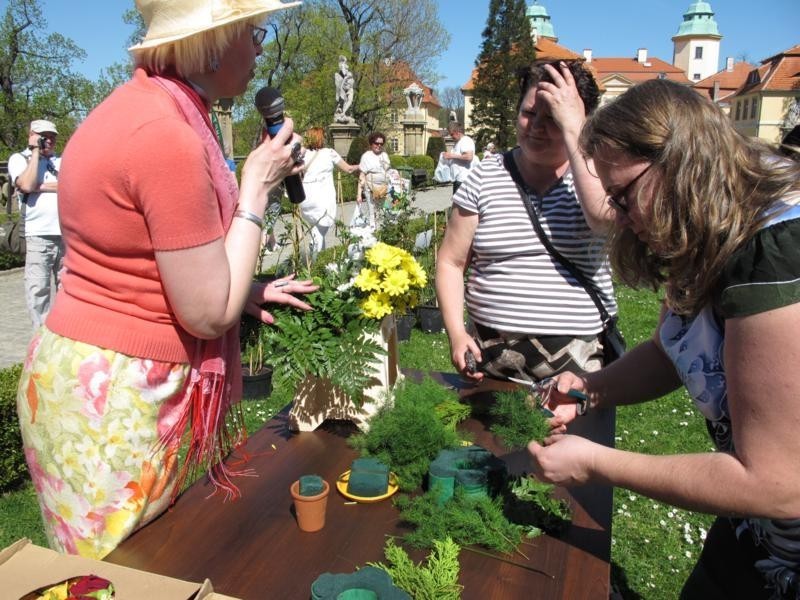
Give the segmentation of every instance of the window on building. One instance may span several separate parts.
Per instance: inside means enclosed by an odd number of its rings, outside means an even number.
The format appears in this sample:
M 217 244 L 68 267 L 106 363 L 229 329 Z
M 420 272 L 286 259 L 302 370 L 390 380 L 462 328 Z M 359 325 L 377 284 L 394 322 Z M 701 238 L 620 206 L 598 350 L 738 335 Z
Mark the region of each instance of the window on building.
M 391 123 L 393 124 L 397 124 L 398 122 L 398 110 L 392 110 L 391 113 Z
M 701 74 L 699 73 L 694 73 L 693 76 L 693 80 L 698 81 L 701 79 Z
M 399 142 L 398 138 L 394 137 L 395 138 L 391 138 L 390 142 L 392 150 L 393 153 L 397 153 L 399 150 Z
M 748 112 L 750 99 L 745 99 L 743 103 L 742 115 L 742 119 L 744 120 L 748 119 Z
M 751 102 L 751 106 L 750 117 L 751 119 L 755 119 L 757 115 L 757 98 L 753 98 Z
M 741 101 L 737 101 L 736 103 L 735 120 L 736 121 L 740 120 L 741 110 Z
M 695 59 L 702 59 L 703 57 L 703 47 L 696 47 L 695 50 Z

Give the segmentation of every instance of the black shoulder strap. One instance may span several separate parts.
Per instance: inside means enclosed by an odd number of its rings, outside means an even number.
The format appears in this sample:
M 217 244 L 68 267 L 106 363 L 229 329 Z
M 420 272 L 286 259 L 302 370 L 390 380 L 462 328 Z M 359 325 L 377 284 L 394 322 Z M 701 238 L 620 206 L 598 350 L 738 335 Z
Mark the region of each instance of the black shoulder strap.
M 513 157 L 513 149 L 503 153 L 503 162 L 513 180 L 522 190 L 523 202 L 537 235 L 549 254 L 559 262 L 584 288 L 595 304 L 600 314 L 604 327 L 608 324 L 611 319 L 594 286 L 575 265 L 558 252 L 547 237 L 540 224 L 530 197 L 535 194 L 524 181 Z

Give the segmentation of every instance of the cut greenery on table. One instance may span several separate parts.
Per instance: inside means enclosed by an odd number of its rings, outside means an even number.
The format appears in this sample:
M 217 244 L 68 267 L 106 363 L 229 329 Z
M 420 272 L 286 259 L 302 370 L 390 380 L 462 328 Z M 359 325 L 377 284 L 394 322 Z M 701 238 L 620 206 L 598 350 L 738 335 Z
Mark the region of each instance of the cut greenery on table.
M 501 438 L 505 446 L 510 449 L 525 448 L 531 440 L 542 441 L 548 433 L 549 429 L 545 413 L 537 409 L 535 400 L 522 388 L 514 391 L 504 392 L 498 392 L 494 394 L 494 403 L 490 409 L 493 423 L 490 429 L 494 434 Z
M 384 549 L 387 563 L 367 563 L 371 566 L 382 569 L 390 575 L 395 586 L 405 591 L 415 600 L 460 600 L 462 588 L 458 581 L 460 567 L 458 559 L 460 548 L 449 536 L 433 542 L 433 551 L 427 556 L 425 563 L 414 563 L 403 548 L 397 545 L 392 538 L 388 539 Z
M 457 447 L 462 439 L 455 431 L 454 424 L 458 416 L 452 405 L 458 402 L 456 393 L 445 388 L 428 377 L 420 383 L 404 380 L 395 387 L 394 403 L 383 408 L 371 419 L 369 431 L 349 438 L 349 444 L 366 456 L 374 456 L 389 467 L 397 476 L 400 489 L 404 491 L 412 491 L 420 487 L 431 462 L 443 448 Z M 430 418 L 438 414 L 437 407 L 444 404 L 449 407 L 440 409 L 444 418 Z M 461 412 L 463 419 L 469 414 Z

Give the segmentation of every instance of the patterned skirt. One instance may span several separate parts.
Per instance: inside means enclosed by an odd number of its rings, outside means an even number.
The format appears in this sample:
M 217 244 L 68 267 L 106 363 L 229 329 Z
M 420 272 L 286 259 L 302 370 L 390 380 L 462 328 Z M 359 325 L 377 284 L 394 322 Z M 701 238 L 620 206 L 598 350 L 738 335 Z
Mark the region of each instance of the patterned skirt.
M 168 508 L 175 482 L 179 439 L 167 445 L 161 442 L 162 436 L 185 408 L 184 388 L 189 372 L 189 364 L 160 362 L 132 357 L 62 337 L 42 327 L 31 342 L 18 390 L 17 405 L 26 459 L 38 498 L 50 546 L 57 551 L 100 559 L 112 551 L 121 541 Z
M 603 348 L 599 335 L 579 336 L 530 336 L 526 334 L 502 332 L 473 321 L 471 326 L 482 355 L 483 361 L 477 367 L 490 377 L 502 379 L 509 377 L 533 381 L 539 381 L 566 371 L 582 374 L 599 370 L 603 367 Z

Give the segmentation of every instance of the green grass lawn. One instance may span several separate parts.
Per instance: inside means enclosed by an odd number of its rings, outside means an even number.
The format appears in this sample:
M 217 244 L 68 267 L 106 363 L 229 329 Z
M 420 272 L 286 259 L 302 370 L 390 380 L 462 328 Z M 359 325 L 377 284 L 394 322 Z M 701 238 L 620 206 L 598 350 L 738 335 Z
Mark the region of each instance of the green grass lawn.
M 618 488 L 614 493 L 612 540 L 612 581 L 626 598 L 640 598 L 656 600 L 676 598 L 700 551 L 704 535 L 711 523 L 712 517 L 676 509 Z M 617 448 L 653 454 L 661 454 L 706 451 L 711 448 L 703 420 L 694 410 L 686 393 L 682 389 L 654 403 L 618 408 L 615 443 Z M 0 549 L 21 537 L 29 537 L 37 544 L 46 545 L 33 489 L 29 485 L 20 490 L 0 496 Z M 659 300 L 655 294 L 623 288 L 618 291 L 622 328 L 630 347 L 650 337 L 659 315 Z M 432 370 L 452 370 L 447 339 L 444 334 L 425 334 L 415 328 L 411 340 L 400 344 L 400 363 L 403 367 Z M 268 399 L 244 401 L 244 417 L 249 431 L 255 431 L 291 400 L 291 390 L 276 389 Z

